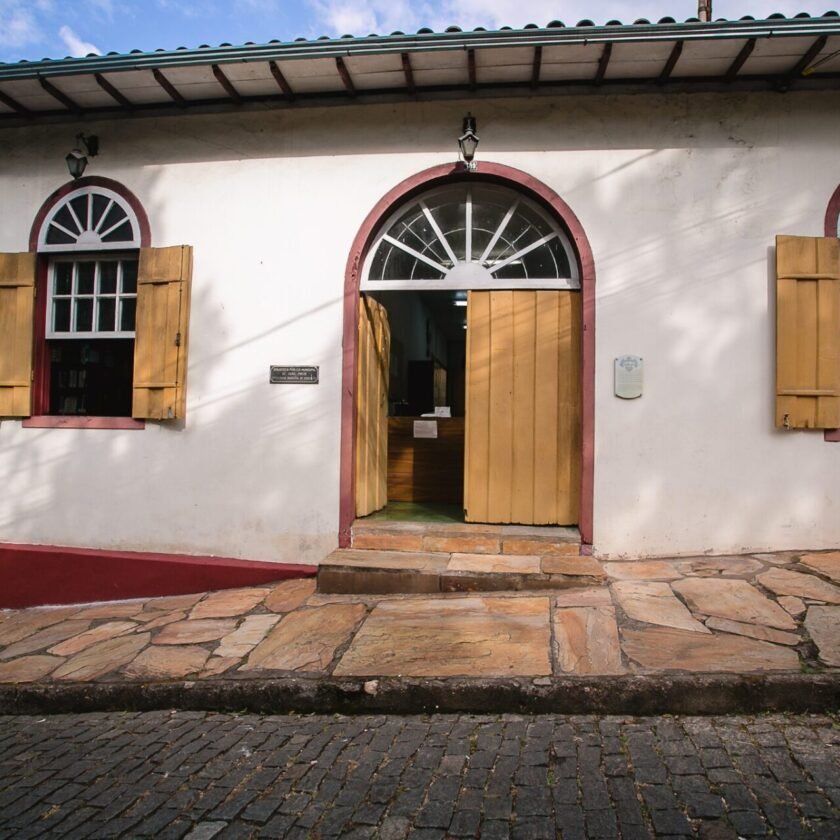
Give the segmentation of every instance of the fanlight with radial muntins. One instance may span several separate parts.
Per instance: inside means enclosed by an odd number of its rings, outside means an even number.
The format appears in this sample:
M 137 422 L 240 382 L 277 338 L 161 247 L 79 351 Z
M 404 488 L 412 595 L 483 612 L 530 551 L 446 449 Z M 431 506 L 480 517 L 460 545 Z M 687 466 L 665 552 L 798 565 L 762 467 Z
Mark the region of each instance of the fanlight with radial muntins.
M 423 194 L 399 209 L 381 228 L 368 256 L 361 286 L 363 290 L 386 289 L 441 289 L 580 288 L 577 262 L 568 235 L 546 211 L 534 202 L 512 189 L 481 183 L 461 183 Z
M 117 193 L 102 187 L 87 187 L 72 191 L 52 209 L 42 225 L 39 237 L 39 251 L 57 251 L 127 249 L 140 248 L 140 228 L 135 215 L 129 204 Z

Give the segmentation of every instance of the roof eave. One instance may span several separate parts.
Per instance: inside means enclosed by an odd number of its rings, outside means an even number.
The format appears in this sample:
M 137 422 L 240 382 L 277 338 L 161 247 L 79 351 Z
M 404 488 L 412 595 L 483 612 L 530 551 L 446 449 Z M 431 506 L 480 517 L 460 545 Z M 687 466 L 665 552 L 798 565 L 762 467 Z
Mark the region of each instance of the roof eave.
M 835 35 L 840 34 L 840 17 L 785 20 L 697 22 L 677 24 L 641 24 L 535 29 L 487 32 L 455 32 L 367 37 L 176 50 L 0 64 L 0 81 L 138 70 L 148 70 L 201 65 L 241 63 L 252 61 L 284 61 L 302 59 L 347 57 L 367 55 L 520 47 L 628 42 L 697 41 L 732 39 Z

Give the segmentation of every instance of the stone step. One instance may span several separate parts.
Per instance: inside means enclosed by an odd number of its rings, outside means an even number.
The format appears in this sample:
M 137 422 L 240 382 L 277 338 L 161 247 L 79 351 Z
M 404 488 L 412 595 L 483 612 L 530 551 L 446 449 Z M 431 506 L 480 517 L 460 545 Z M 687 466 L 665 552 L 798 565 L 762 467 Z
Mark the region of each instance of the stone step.
M 426 594 L 442 592 L 478 592 L 536 590 L 553 590 L 605 584 L 607 578 L 600 564 L 594 558 L 572 555 L 501 554 L 458 552 L 427 552 L 339 549 L 327 557 L 318 568 L 318 592 L 333 594 Z
M 580 535 L 576 528 L 486 525 L 466 523 L 438 523 L 392 522 L 358 520 L 353 524 L 351 544 L 353 549 L 413 553 L 426 553 L 551 556 L 576 556 L 580 554 Z

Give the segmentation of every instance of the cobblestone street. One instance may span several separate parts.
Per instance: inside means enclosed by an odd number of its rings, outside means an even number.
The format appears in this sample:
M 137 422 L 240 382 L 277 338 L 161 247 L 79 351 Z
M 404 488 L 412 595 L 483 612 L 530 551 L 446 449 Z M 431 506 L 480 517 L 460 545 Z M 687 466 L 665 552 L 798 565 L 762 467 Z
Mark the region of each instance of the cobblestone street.
M 192 712 L 150 712 L 0 718 L 0 836 L 201 838 L 444 837 L 595 838 L 700 837 L 713 839 L 762 836 L 827 838 L 840 836 L 840 728 L 827 716 L 686 717 L 628 718 L 617 717 L 503 716 L 358 717 L 229 715 Z

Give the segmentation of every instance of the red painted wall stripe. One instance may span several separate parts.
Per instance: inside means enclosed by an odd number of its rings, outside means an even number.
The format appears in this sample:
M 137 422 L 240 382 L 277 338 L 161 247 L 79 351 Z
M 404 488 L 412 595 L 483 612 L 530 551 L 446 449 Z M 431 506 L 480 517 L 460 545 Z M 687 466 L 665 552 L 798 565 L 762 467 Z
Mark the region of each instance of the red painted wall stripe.
M 68 604 L 183 594 L 256 585 L 289 579 L 312 577 L 317 573 L 317 566 L 263 562 L 221 557 L 114 551 L 54 546 L 0 544 L 0 608 L 20 608 L 33 606 Z

